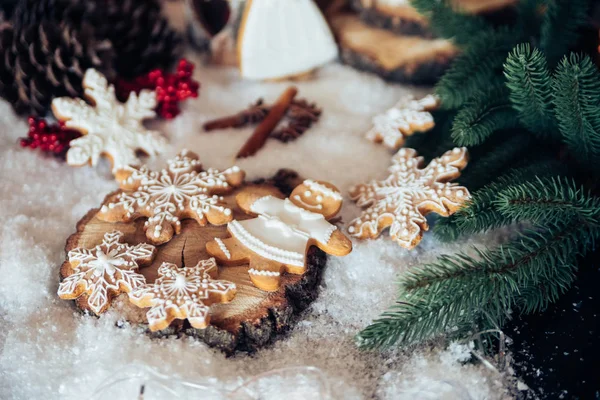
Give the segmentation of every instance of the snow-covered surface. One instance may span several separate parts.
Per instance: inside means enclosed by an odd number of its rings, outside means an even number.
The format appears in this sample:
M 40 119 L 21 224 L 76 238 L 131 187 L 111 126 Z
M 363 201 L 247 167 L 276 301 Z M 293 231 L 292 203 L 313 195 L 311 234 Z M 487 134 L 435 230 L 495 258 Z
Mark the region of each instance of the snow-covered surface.
M 0 105 L 0 348 L 0 397 L 4 399 L 86 399 L 107 379 L 113 381 L 136 373 L 150 377 L 145 399 L 175 397 L 158 383 L 165 382 L 187 398 L 223 398 L 227 392 L 234 398 L 254 398 L 238 387 L 259 374 L 264 374 L 246 384 L 265 398 L 277 398 L 281 391 L 294 392 L 296 398 L 318 398 L 328 392 L 333 399 L 389 398 L 404 399 L 500 399 L 509 398 L 500 375 L 480 365 L 462 363 L 468 356 L 467 348 L 456 344 L 445 350 L 430 346 L 401 351 L 369 352 L 357 350 L 352 337 L 394 301 L 397 276 L 416 264 L 433 260 L 438 254 L 456 251 L 468 244 L 492 244 L 502 239 L 500 233 L 449 245 L 438 243 L 430 233 L 414 251 L 407 251 L 386 239 L 355 243 L 354 253 L 344 258 L 330 258 L 318 297 L 289 334 L 251 356 L 243 354 L 228 358 L 200 342 L 184 338 L 150 339 L 131 326 L 115 327 L 118 316 L 113 310 L 99 319 L 78 314 L 71 303 L 57 298 L 59 264 L 64 260 L 64 241 L 74 231 L 76 222 L 91 208 L 98 206 L 106 194 L 118 186 L 111 178 L 109 166 L 74 168 L 19 147 L 16 139 L 27 132 L 26 122 L 15 117 L 4 101 Z M 372 116 L 393 105 L 411 89 L 386 83 L 337 64 L 320 70 L 315 80 L 297 83 L 301 96 L 317 102 L 324 110 L 322 120 L 296 141 L 285 145 L 272 139 L 256 156 L 237 163 L 253 178 L 271 175 L 281 167 L 293 168 L 305 177 L 331 181 L 346 194 L 350 185 L 385 176 L 391 153 L 386 149 L 363 138 Z M 237 111 L 261 96 L 270 102 L 285 88 L 286 83 L 254 83 L 240 80 L 235 70 L 199 67 L 195 74 L 202 83 L 200 99 L 188 101 L 182 114 L 176 120 L 158 125 L 171 144 L 162 158 L 150 160 L 152 165 L 159 165 L 185 147 L 199 154 L 205 166 L 223 168 L 231 165 L 235 153 L 249 136 L 251 129 L 202 132 L 201 124 L 208 119 Z M 136 398 L 140 380 L 130 379 L 119 383 L 110 394 L 111 400 Z M 347 201 L 341 214 L 345 222 L 357 216 L 360 210 Z M 175 377 L 211 388 L 212 397 L 203 389 L 173 384 Z

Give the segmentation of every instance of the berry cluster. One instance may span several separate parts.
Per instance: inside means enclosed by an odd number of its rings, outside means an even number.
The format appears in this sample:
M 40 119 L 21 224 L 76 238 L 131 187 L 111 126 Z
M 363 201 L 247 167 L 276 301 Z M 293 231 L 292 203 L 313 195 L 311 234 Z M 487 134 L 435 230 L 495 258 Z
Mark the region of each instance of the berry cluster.
M 119 80 L 116 85 L 117 95 L 120 100 L 126 100 L 130 92 L 134 91 L 137 93 L 143 89 L 155 90 L 157 98 L 157 113 L 163 118 L 168 119 L 172 119 L 180 113 L 179 102 L 191 97 L 197 98 L 200 84 L 192 78 L 194 65 L 185 59 L 181 59 L 178 64 L 176 72 L 172 74 L 160 69 L 153 70 L 147 74 L 136 78 L 132 81 Z
M 42 118 L 30 117 L 28 119 L 29 127 L 28 136 L 20 139 L 20 146 L 35 149 L 39 149 L 46 153 L 50 153 L 63 158 L 69 148 L 70 141 L 81 136 L 80 132 L 66 128 L 63 122 L 56 124 L 50 124 Z

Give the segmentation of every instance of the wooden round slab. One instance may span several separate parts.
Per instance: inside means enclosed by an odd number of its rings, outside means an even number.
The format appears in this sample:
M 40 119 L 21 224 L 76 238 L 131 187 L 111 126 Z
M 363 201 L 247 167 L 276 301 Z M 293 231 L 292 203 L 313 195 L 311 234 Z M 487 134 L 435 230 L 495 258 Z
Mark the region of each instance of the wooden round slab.
M 129 303 L 127 295 L 123 294 L 113 300 L 112 308 L 123 314 L 123 319 L 135 324 L 145 325 L 147 334 L 158 337 L 175 334 L 180 335 L 184 334 L 199 338 L 211 346 L 217 347 L 230 354 L 237 350 L 252 351 L 270 342 L 276 334 L 283 332 L 289 328 L 294 315 L 306 308 L 316 297 L 322 271 L 326 262 L 326 254 L 314 246 L 309 251 L 307 258 L 307 272 L 303 275 L 282 275 L 280 290 L 273 292 L 266 292 L 257 288 L 251 283 L 248 273 L 248 264 L 232 267 L 219 267 L 218 279 L 233 281 L 237 287 L 237 293 L 232 302 L 212 305 L 210 326 L 202 330 L 192 328 L 187 321 L 175 320 L 168 329 L 157 332 L 150 332 L 145 317 L 145 309 L 140 309 Z M 200 226 L 195 220 L 182 220 L 181 234 L 175 235 L 171 241 L 157 247 L 157 255 L 152 264 L 139 270 L 151 284 L 156 278 L 158 267 L 165 261 L 181 266 L 194 266 L 199 260 L 211 258 L 205 250 L 205 244 L 214 238 L 225 238 L 227 234 L 226 226 Z M 128 223 L 115 223 L 103 221 L 97 218 L 98 209 L 92 209 L 77 223 L 77 232 L 69 237 L 65 248 L 66 252 L 78 247 L 91 248 L 101 243 L 104 233 L 116 230 L 123 232 L 123 241 L 133 245 L 147 241 L 143 228 L 144 218 Z M 251 184 L 276 187 L 284 195 L 289 195 L 294 187 L 302 181 L 293 171 L 281 170 L 273 179 Z M 235 202 L 236 191 L 224 198 L 233 211 L 234 219 L 242 220 L 250 217 L 238 208 Z

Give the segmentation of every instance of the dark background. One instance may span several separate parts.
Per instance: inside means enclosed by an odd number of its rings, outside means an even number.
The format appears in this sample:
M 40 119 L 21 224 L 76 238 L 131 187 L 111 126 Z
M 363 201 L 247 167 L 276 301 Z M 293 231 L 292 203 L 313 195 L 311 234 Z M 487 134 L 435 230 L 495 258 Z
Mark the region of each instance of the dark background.
M 513 367 L 517 376 L 529 386 L 534 393 L 527 394 L 526 399 L 546 399 L 600 399 L 600 248 L 581 261 L 577 279 L 573 287 L 543 313 L 513 318 L 504 331 L 514 342 L 509 346 L 515 359 Z

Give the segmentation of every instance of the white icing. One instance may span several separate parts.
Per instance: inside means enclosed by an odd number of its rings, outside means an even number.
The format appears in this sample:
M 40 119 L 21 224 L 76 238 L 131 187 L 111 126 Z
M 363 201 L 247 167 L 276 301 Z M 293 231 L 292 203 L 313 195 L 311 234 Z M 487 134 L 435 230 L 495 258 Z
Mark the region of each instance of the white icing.
M 257 270 L 253 268 L 250 268 L 248 271 L 250 275 L 267 276 L 280 276 L 280 272 L 274 271 L 261 270 Z
M 79 166 L 87 164 L 96 165 L 101 155 L 106 155 L 111 158 L 113 165 L 113 173 L 128 166 L 140 162 L 135 152 L 141 150 L 147 154 L 152 155 L 162 152 L 166 144 L 166 140 L 161 136 L 159 132 L 146 129 L 142 124 L 143 120 L 155 117 L 156 97 L 155 92 L 143 89 L 139 94 L 131 93 L 126 103 L 121 103 L 116 99 L 114 88 L 101 73 L 93 69 L 88 69 L 84 75 L 83 84 L 86 96 L 96 104 L 93 108 L 85 100 L 66 97 L 57 98 L 52 101 L 52 109 L 58 120 L 66 121 L 66 126 L 81 132 L 85 135 L 70 142 L 70 147 L 67 153 L 67 164 Z
M 439 99 L 431 94 L 421 99 L 415 100 L 411 98 L 400 102 L 383 114 L 378 115 L 373 118 L 373 128 L 367 132 L 366 136 L 370 141 L 381 142 L 386 146 L 393 149 L 397 149 L 404 144 L 406 136 L 410 136 L 416 132 L 423 132 L 434 127 L 434 119 L 430 112 L 439 106 Z
M 415 150 L 402 148 L 392 159 L 393 165 L 389 168 L 390 176 L 382 181 L 373 181 L 368 184 L 359 185 L 351 190 L 350 196 L 359 206 L 367 208 L 362 215 L 351 222 L 347 232 L 357 237 L 376 237 L 384 227 L 390 226 L 390 236 L 401 245 L 409 248 L 413 247 L 420 236 L 422 229 L 427 229 L 426 212 L 431 211 L 447 216 L 450 212 L 448 206 L 457 207 L 470 197 L 468 190 L 454 183 L 447 183 L 448 178 L 457 176 L 466 163 L 466 148 L 456 148 L 433 160 L 423 169 L 419 168 L 422 158 L 417 157 Z
M 126 214 L 126 220 L 138 214 L 149 216 L 145 226 L 152 238 L 159 238 L 163 229 L 170 224 L 175 228 L 180 226 L 179 218 L 188 216 L 190 210 L 194 214 L 196 219 L 201 220 L 210 212 L 216 212 L 229 219 L 232 214 L 231 210 L 223 205 L 223 197 L 210 194 L 214 191 L 227 191 L 232 189 L 230 182 L 233 175 L 241 173 L 239 168 L 235 166 L 223 171 L 210 168 L 205 171 L 197 171 L 202 167 L 197 157 L 184 151 L 168 162 L 168 167 L 159 172 L 151 171 L 145 166 L 140 168 L 132 167 L 127 167 L 127 171 L 131 173 L 124 183 L 129 187 L 133 186 L 135 190 L 125 190 L 117 196 L 116 200 L 102 206 L 100 216 L 109 212 L 116 207 L 122 207 Z
M 147 244 L 139 244 L 134 247 L 120 242 L 120 238 L 124 235 L 119 231 L 105 233 L 101 244 L 92 249 L 77 248 L 68 252 L 68 260 L 72 265 L 77 264 L 73 269 L 73 274 L 67 277 L 59 284 L 58 296 L 65 299 L 73 299 L 80 296 L 75 296 L 79 287 L 84 286 L 84 293 L 88 295 L 88 304 L 93 313 L 100 314 L 109 302 L 108 291 L 118 292 L 122 291 L 129 292 L 139 287 L 145 283 L 145 277 L 137 272 L 138 266 L 137 260 L 152 257 L 154 250 L 154 246 Z
M 239 45 L 240 53 L 240 66 L 242 77 L 252 79 L 269 79 L 286 77 L 306 72 L 336 59 L 337 55 L 337 46 L 327 23 L 313 0 L 253 0 L 249 6 L 243 26 L 243 30 Z
M 227 259 L 231 259 L 231 254 L 230 252 L 222 240 L 218 238 L 216 238 L 214 239 L 217 244 L 222 252 L 224 253 Z
M 342 201 L 342 197 L 339 192 L 328 187 L 318 182 L 311 180 L 306 180 L 302 183 L 305 185 L 313 192 L 320 193 L 326 197 L 331 198 L 337 201 Z
M 257 218 L 241 221 L 233 221 L 229 223 L 229 229 L 232 235 L 247 248 L 265 258 L 280 262 L 284 264 L 304 267 L 305 255 L 310 238 L 322 243 L 327 243 L 333 233 L 337 228 L 325 220 L 323 215 L 306 210 L 295 205 L 288 199 L 283 200 L 272 196 L 265 196 L 254 202 L 250 208 L 252 212 L 258 214 Z
M 132 303 L 143 307 L 149 299 L 152 308 L 146 314 L 150 326 L 165 322 L 170 323 L 177 315 L 187 319 L 193 327 L 201 329 L 205 327 L 208 321 L 209 304 L 205 304 L 211 298 L 211 294 L 219 294 L 223 301 L 236 290 L 235 283 L 221 280 L 213 280 L 209 274 L 212 270 L 217 268 L 214 258 L 207 260 L 202 260 L 194 267 L 179 268 L 175 264 L 163 263 L 158 270 L 158 277 L 154 283 L 146 285 L 130 293 L 129 296 Z

